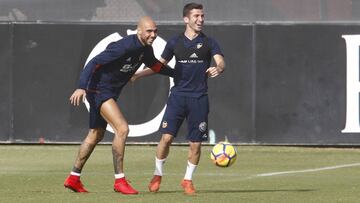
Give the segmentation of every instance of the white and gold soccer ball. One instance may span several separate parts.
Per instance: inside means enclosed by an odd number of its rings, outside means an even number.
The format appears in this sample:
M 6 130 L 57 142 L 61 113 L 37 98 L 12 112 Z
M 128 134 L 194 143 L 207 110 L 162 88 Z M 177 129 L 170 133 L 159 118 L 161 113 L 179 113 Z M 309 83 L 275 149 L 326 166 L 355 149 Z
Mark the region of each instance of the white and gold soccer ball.
M 237 156 L 237 152 L 235 148 L 231 143 L 227 142 L 220 142 L 214 146 L 212 150 L 210 155 L 211 159 L 216 166 L 223 167 L 228 167 L 232 165 L 236 160 Z

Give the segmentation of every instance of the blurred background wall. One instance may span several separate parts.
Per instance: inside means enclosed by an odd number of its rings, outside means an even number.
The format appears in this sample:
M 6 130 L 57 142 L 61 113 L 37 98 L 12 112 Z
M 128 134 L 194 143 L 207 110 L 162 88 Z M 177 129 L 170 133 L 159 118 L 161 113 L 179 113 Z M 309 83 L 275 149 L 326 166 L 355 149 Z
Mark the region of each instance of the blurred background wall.
M 224 140 L 227 136 L 231 142 L 245 144 L 318 145 L 360 145 L 360 132 L 342 133 L 346 122 L 346 77 L 347 59 L 346 44 L 343 35 L 360 35 L 360 0 L 229 0 L 225 1 L 207 0 L 199 0 L 205 7 L 206 26 L 204 31 L 219 41 L 225 55 L 228 70 L 220 77 L 209 80 L 209 89 L 211 110 L 209 124 L 212 138 L 209 142 Z M 117 33 L 121 36 L 127 36 L 130 30 L 135 30 L 138 18 L 145 15 L 153 17 L 159 25 L 159 36 L 157 40 L 167 40 L 172 36 L 183 31 L 182 6 L 191 1 L 158 0 L 0 0 L 0 94 L 0 143 L 73 143 L 81 142 L 87 132 L 87 110 L 84 104 L 76 109 L 69 104 L 68 98 L 77 85 L 80 72 L 90 52 L 99 42 L 112 33 Z M 159 76 L 155 76 L 127 85 L 118 102 L 131 125 L 143 124 L 155 117 L 165 105 L 169 89 L 169 79 Z M 141 136 L 131 136 L 128 141 L 138 143 L 158 142 L 160 135 L 157 131 Z M 175 142 L 185 143 L 186 124 L 185 122 Z M 108 133 L 103 142 L 111 142 L 112 134 Z M 158 57 L 163 48 L 156 47 Z
M 68 22 L 136 22 L 139 17 L 145 15 L 151 15 L 156 21 L 167 23 L 172 22 L 177 23 L 181 23 L 182 11 L 183 5 L 192 1 L 176 0 L 75 0 L 0 0 L 0 21 L 25 21 L 32 22 L 45 21 Z M 199 0 L 195 2 L 204 4 L 206 11 L 206 21 L 212 23 L 246 22 L 267 21 L 291 21 L 295 22 L 302 21 L 323 22 L 346 21 L 356 21 L 360 20 L 360 0 L 228 0 L 224 1 L 208 0 Z

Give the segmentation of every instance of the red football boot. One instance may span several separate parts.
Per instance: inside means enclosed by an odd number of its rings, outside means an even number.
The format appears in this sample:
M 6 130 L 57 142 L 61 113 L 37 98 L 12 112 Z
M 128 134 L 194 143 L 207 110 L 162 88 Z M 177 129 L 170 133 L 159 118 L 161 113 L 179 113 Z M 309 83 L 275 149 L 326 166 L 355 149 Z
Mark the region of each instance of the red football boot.
M 154 175 L 151 181 L 148 186 L 149 191 L 152 192 L 156 192 L 158 191 L 160 187 L 161 181 L 162 176 Z
M 132 187 L 127 181 L 124 176 L 123 178 L 115 179 L 114 187 L 114 191 L 117 192 L 119 192 L 123 194 L 138 194 L 138 191 L 137 191 L 133 188 Z
M 185 194 L 190 195 L 194 195 L 196 191 L 192 182 L 192 180 L 186 180 L 184 179 L 181 183 L 182 188 L 183 186 L 184 192 Z
M 65 188 L 67 188 L 75 192 L 84 193 L 88 192 L 83 186 L 82 181 L 81 183 L 80 178 L 79 176 L 69 175 L 66 179 L 64 183 Z

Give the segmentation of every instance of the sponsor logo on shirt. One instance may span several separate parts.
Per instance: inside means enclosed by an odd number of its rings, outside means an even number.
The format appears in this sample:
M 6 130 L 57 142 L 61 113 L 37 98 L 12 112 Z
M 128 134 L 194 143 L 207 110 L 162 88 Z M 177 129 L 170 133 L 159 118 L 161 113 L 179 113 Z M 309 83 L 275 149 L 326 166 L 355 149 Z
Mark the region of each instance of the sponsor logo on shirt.
M 132 64 L 127 64 L 123 65 L 120 69 L 120 71 L 125 73 L 133 71 L 135 66 L 132 66 Z
M 197 60 L 193 59 L 191 60 L 179 60 L 178 63 L 182 63 L 183 64 L 188 63 L 195 64 L 200 63 L 204 63 L 204 60 Z
M 199 57 L 195 54 L 197 53 L 192 53 L 194 54 L 190 55 L 190 58 L 197 58 Z

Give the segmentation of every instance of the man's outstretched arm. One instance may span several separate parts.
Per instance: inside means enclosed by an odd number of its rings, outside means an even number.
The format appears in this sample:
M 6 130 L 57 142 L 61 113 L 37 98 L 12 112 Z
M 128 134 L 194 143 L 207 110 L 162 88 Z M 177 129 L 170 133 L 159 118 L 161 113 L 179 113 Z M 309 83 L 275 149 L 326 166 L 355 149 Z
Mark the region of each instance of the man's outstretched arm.
M 150 68 L 146 67 L 142 70 L 135 73 L 133 77 L 132 76 L 131 81 L 134 81 L 142 77 L 144 77 L 152 75 L 156 73 L 157 73 L 169 76 L 170 77 L 174 77 L 174 69 L 167 65 L 168 61 L 164 60 L 166 59 L 161 58 L 156 64 L 151 67 Z

